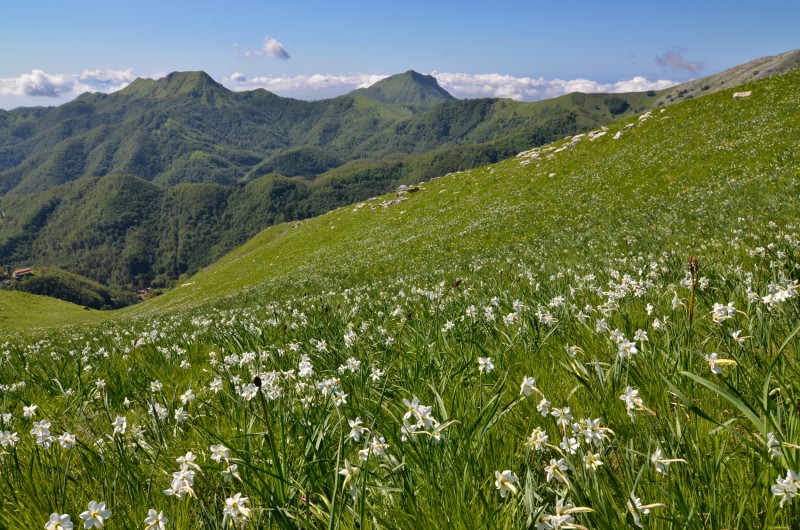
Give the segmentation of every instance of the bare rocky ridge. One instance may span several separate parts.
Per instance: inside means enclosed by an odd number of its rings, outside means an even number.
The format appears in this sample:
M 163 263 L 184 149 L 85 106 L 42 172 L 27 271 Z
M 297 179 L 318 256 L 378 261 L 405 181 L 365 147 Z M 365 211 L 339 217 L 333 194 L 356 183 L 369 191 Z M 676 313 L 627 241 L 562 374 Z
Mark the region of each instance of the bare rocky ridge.
M 800 68 L 800 49 L 771 56 L 762 57 L 746 63 L 732 67 L 717 74 L 680 84 L 664 92 L 661 98 L 657 101 L 657 105 L 665 105 L 681 101 L 709 93 L 734 87 L 748 82 L 770 77 L 777 74 Z

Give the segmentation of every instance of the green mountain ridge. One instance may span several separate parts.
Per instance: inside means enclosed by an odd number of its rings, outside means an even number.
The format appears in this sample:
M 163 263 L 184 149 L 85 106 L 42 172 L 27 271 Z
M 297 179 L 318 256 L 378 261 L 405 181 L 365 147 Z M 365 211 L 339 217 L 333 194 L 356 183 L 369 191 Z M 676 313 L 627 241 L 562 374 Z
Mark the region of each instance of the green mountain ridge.
M 445 100 L 429 109 L 409 111 L 409 104 L 385 104 L 361 93 L 321 102 L 299 102 L 262 91 L 237 94 L 228 91 L 203 74 L 174 74 L 161 81 L 140 80 L 117 94 L 82 96 L 72 103 L 44 112 L 28 109 L 0 117 L 3 160 L 7 166 L 0 174 L 0 187 L 6 190 L 0 198 L 0 262 L 22 266 L 32 263 L 57 266 L 103 283 L 133 287 L 172 281 L 180 275 L 195 271 L 274 222 L 304 218 L 387 191 L 398 185 L 494 162 L 527 148 L 614 119 L 603 104 L 585 109 L 568 97 L 532 105 L 502 100 Z M 151 183 L 150 201 L 144 204 L 135 197 L 118 201 L 144 207 L 138 215 L 125 214 L 113 225 L 88 222 L 95 217 L 88 205 L 112 219 L 120 212 L 108 201 L 100 183 L 106 178 L 118 183 L 123 174 Z M 195 190 L 181 194 L 211 205 L 204 216 L 179 218 L 169 187 L 198 185 Z M 246 220 L 238 211 L 269 212 Z M 267 196 L 251 192 L 266 189 L 260 182 L 271 182 Z M 98 194 L 102 197 L 94 202 L 83 199 Z M 178 227 L 172 233 L 161 227 Z
M 409 71 L 376 84 L 381 94 L 400 93 L 409 82 L 418 89 L 403 103 L 384 103 L 364 91 L 320 102 L 305 102 L 280 97 L 263 90 L 233 94 L 203 73 L 175 73 L 160 81 L 138 80 L 119 93 L 108 95 L 89 94 L 55 109 L 24 109 L 0 114 L 0 185 L 6 188 L 0 199 L 0 262 L 14 266 L 54 265 L 105 284 L 138 288 L 150 285 L 171 285 L 179 276 L 192 274 L 272 224 L 306 218 L 413 183 L 502 160 L 525 150 L 652 108 L 663 98 L 663 93 L 604 94 L 573 94 L 530 104 L 497 99 L 443 100 L 427 109 L 408 106 L 421 94 L 439 87 L 435 81 Z
M 625 119 L 590 137 L 567 138 L 500 163 L 426 182 L 403 202 L 386 208 L 379 206 L 391 196 L 340 209 L 298 225 L 279 225 L 268 229 L 147 308 L 131 308 L 134 313 L 192 307 L 201 300 L 220 305 L 288 293 L 323 291 L 374 279 L 400 277 L 409 282 L 445 280 L 468 276 L 474 264 L 497 256 L 536 255 L 537 261 L 558 260 L 560 254 L 581 253 L 593 248 L 618 248 L 621 257 L 655 241 L 662 247 L 687 249 L 710 240 L 742 218 L 766 217 L 780 223 L 795 223 L 800 203 L 800 155 L 795 148 L 800 138 L 800 69 L 705 96 L 638 118 Z M 753 90 L 752 97 L 739 101 L 732 98 L 733 90 Z
M 795 71 L 715 93 L 641 116 L 625 119 L 591 135 L 579 135 L 526 151 L 500 163 L 424 182 L 415 193 L 392 194 L 338 209 L 308 220 L 272 226 L 157 299 L 105 315 L 63 309 L 57 324 L 112 318 L 163 315 L 195 308 L 239 306 L 373 282 L 401 278 L 401 283 L 437 281 L 469 276 L 476 266 L 522 255 L 542 263 L 558 260 L 561 255 L 613 248 L 621 259 L 648 244 L 687 252 L 703 246 L 709 253 L 720 234 L 743 220 L 756 217 L 793 224 L 798 210 L 800 159 L 795 148 L 800 138 L 799 71 Z M 23 297 L 32 314 L 49 314 L 49 302 L 40 297 Z M 9 313 L 9 304 L 20 304 L 20 295 L 0 292 L 0 315 Z M 752 90 L 750 98 L 734 100 L 733 90 Z
M 86 94 L 69 103 L 52 109 L 21 109 L 0 113 L 0 193 L 24 194 L 38 192 L 83 176 L 101 176 L 112 173 L 130 173 L 161 184 L 172 185 L 181 182 L 214 182 L 228 185 L 254 176 L 253 169 L 286 151 L 308 148 L 320 149 L 339 163 L 362 159 L 379 160 L 394 156 L 418 154 L 434 148 L 497 140 L 534 126 L 543 113 L 553 111 L 551 102 L 520 103 L 494 99 L 455 100 L 430 77 L 411 72 L 387 78 L 366 89 L 333 99 L 309 102 L 280 97 L 263 90 L 233 93 L 202 72 L 173 73 L 160 80 L 138 79 L 123 90 L 109 95 Z M 599 104 L 587 113 L 583 125 L 594 126 L 613 117 Z M 197 164 L 203 152 L 213 156 L 214 164 Z M 433 112 L 442 104 L 448 104 L 447 112 Z

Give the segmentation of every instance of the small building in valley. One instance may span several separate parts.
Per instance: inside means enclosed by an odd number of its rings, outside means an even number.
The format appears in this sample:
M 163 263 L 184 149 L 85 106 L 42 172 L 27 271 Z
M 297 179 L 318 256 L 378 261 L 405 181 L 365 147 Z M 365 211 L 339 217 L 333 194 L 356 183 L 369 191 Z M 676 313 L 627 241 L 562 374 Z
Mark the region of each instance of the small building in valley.
M 28 267 L 19 269 L 13 271 L 11 276 L 15 279 L 20 279 L 33 274 L 31 267 Z

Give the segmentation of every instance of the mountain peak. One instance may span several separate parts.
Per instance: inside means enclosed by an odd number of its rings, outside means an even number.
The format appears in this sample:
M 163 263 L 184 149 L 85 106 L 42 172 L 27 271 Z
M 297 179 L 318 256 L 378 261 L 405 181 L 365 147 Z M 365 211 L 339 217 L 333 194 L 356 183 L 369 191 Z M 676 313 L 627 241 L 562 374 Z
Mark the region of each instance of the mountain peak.
M 164 81 L 169 84 L 180 86 L 195 85 L 212 85 L 221 86 L 206 73 L 202 71 L 189 71 L 183 72 L 178 71 L 168 74 L 164 79 Z
M 201 97 L 213 93 L 227 92 L 229 91 L 203 71 L 191 71 L 187 72 L 173 72 L 158 80 L 138 78 L 127 87 L 120 92 L 137 97 L 153 97 L 160 98 L 180 96 Z
M 396 104 L 418 109 L 427 109 L 445 101 L 456 99 L 440 86 L 433 76 L 421 74 L 413 70 L 402 73 L 391 76 L 380 81 L 367 88 L 358 89 L 352 92 L 351 95 L 362 95 L 386 104 Z

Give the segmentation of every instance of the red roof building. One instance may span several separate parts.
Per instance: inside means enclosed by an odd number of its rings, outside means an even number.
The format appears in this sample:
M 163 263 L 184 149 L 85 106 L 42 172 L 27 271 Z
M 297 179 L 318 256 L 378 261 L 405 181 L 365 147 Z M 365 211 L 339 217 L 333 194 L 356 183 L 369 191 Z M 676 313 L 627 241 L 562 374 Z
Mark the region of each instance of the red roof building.
M 19 279 L 33 274 L 31 269 L 32 268 L 28 267 L 27 268 L 23 268 L 15 270 L 12 273 L 12 278 Z

